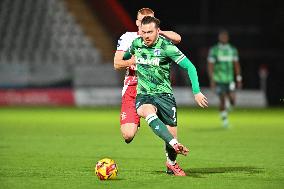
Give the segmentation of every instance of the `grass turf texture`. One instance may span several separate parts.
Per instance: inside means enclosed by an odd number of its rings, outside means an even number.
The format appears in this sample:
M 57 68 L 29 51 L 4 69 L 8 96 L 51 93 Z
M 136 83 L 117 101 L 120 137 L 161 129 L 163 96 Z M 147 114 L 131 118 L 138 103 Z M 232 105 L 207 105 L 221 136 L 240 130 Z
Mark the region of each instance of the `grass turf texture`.
M 251 188 L 284 188 L 284 122 L 283 118 L 284 109 L 235 109 L 230 115 L 230 121 L 233 126 L 229 129 L 222 129 L 217 109 L 178 108 L 179 140 L 190 148 L 190 156 L 178 156 L 178 161 L 187 173 L 188 177 L 173 177 L 165 174 L 165 159 L 163 141 L 154 135 L 144 120 L 136 137 L 131 144 L 125 144 L 121 136 L 119 126 L 119 108 L 109 108 L 82 109 L 70 108 L 0 108 L 0 188 L 124 188 L 149 188 L 153 189 L 180 188 L 219 188 Z M 94 176 L 93 169 L 96 161 L 105 157 L 113 158 L 117 163 L 119 170 L 117 179 L 112 181 L 100 181 Z

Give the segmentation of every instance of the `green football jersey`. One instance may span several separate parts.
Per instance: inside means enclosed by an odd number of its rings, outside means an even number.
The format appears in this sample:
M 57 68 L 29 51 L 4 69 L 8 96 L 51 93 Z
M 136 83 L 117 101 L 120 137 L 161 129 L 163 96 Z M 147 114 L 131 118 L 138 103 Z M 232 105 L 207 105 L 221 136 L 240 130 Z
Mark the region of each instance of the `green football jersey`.
M 173 61 L 178 63 L 184 59 L 185 55 L 171 42 L 163 37 L 160 36 L 153 45 L 149 47 L 144 44 L 142 37 L 140 37 L 134 40 L 129 50 L 130 54 L 135 54 L 137 69 L 138 84 L 137 89 L 137 94 L 147 94 L 168 93 L 172 94 L 173 92 L 171 85 L 170 76 L 170 66 Z
M 210 48 L 208 58 L 208 62 L 214 64 L 213 79 L 215 82 L 222 83 L 229 83 L 233 81 L 234 81 L 234 61 L 238 61 L 239 57 L 238 56 L 238 52 L 236 48 L 229 44 L 223 45 L 219 43 L 218 44 Z

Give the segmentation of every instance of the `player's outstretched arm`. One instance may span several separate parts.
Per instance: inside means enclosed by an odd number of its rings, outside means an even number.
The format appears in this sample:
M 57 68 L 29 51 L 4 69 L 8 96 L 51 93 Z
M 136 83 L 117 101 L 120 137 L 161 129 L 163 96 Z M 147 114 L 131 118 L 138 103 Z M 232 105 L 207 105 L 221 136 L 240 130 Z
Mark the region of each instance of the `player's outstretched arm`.
M 177 44 L 181 42 L 181 37 L 178 33 L 171 31 L 164 31 L 160 30 L 159 34 L 169 39 L 175 44 Z
M 188 74 L 189 77 L 192 85 L 192 89 L 195 99 L 195 100 L 200 107 L 205 108 L 203 107 L 208 107 L 208 102 L 206 97 L 201 93 L 199 85 L 198 77 L 197 72 L 195 67 L 187 57 L 186 57 L 177 65 L 179 65 L 186 70 L 187 70 Z
M 134 56 L 128 55 L 127 52 L 121 51 L 116 51 L 115 55 L 114 56 L 114 69 L 116 70 L 123 69 L 130 66 L 135 64 L 135 60 Z

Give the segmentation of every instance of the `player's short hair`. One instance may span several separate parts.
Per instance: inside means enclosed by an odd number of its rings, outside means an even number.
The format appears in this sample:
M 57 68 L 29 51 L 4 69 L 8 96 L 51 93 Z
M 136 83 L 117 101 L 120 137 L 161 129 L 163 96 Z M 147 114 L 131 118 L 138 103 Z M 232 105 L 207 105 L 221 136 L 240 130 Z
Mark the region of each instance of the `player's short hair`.
M 150 16 L 146 16 L 142 19 L 141 24 L 141 25 L 150 24 L 151 23 L 155 23 L 157 29 L 158 28 L 160 27 L 160 20 L 154 17 Z
M 153 14 L 154 16 L 154 11 L 152 9 L 148 8 L 140 8 L 142 9 L 138 10 L 137 15 L 138 17 L 138 14 L 145 15 Z

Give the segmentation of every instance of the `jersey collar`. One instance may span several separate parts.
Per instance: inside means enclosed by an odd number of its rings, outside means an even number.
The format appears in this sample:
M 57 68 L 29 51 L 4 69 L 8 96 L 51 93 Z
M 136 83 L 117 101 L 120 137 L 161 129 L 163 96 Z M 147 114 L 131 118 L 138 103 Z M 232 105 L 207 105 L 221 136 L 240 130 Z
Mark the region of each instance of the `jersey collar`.
M 223 44 L 219 42 L 218 45 L 218 47 L 224 49 L 229 47 L 229 43 Z

